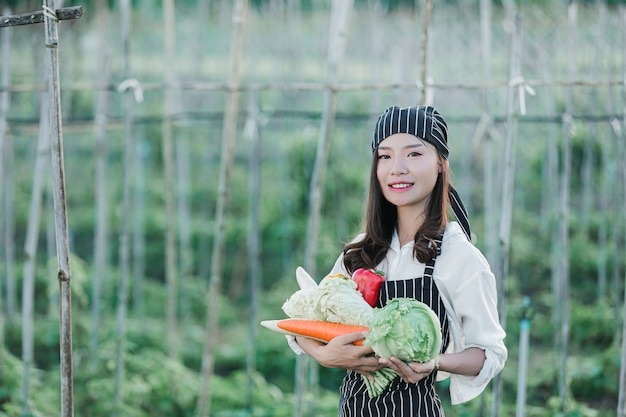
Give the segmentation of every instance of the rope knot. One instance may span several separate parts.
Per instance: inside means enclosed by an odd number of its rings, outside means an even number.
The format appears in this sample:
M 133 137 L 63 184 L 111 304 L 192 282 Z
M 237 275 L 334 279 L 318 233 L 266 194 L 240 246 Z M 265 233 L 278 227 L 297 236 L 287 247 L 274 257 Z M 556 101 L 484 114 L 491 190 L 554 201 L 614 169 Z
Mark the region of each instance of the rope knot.
M 134 78 L 130 78 L 121 82 L 118 87 L 116 91 L 122 92 L 126 92 L 127 90 L 132 89 L 134 94 L 135 101 L 138 103 L 142 103 L 144 99 L 143 94 L 143 89 L 140 82 Z
M 521 115 L 526 115 L 526 103 L 525 94 L 527 93 L 531 95 L 531 96 L 535 96 L 536 94 L 535 90 L 528 84 L 522 76 L 518 76 L 509 81 L 509 86 L 514 88 L 517 87 L 519 100 L 520 112 Z

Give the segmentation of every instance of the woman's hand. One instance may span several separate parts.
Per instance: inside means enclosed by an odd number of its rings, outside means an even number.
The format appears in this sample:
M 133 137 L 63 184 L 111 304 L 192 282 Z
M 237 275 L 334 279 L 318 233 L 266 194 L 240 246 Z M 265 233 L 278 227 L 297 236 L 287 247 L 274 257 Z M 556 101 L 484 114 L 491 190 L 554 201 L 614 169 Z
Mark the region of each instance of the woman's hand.
M 364 339 L 367 333 L 362 332 L 356 332 L 335 337 L 327 344 L 305 337 L 296 337 L 296 341 L 301 348 L 323 366 L 330 368 L 341 368 L 355 371 L 366 376 L 370 373 L 382 368 L 383 366 L 373 354 L 372 348 L 368 346 L 357 346 L 352 343 Z
M 406 383 L 416 383 L 425 378 L 433 372 L 435 368 L 435 359 L 423 363 L 415 362 L 405 362 L 397 358 L 394 357 L 390 358 L 380 358 L 379 362 L 395 371 Z
M 469 376 L 475 376 L 479 374 L 484 364 L 486 356 L 483 349 L 476 347 L 470 347 L 461 352 L 450 354 L 445 354 L 439 355 L 439 367 L 436 369 L 451 373 Z M 435 370 L 435 359 L 423 363 L 415 362 L 408 363 L 394 357 L 390 358 L 380 358 L 379 362 L 395 371 L 406 383 L 416 383 L 425 378 Z

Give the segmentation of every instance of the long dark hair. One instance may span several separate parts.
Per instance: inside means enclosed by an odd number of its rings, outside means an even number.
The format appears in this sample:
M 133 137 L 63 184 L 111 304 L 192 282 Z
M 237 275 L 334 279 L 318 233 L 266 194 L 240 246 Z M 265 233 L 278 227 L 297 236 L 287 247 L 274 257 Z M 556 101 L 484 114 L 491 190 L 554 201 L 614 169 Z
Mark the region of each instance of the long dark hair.
M 368 197 L 364 221 L 365 236 L 362 240 L 347 244 L 343 250 L 344 257 L 343 262 L 347 271 L 351 274 L 357 269 L 362 268 L 373 269 L 384 259 L 390 244 L 397 221 L 397 208 L 384 197 L 377 176 L 378 153 L 374 151 L 371 167 Z M 428 262 L 436 253 L 438 249 L 435 239 L 440 237 L 448 221 L 447 208 L 449 204 L 449 172 L 448 165 L 442 155 L 438 154 L 442 167 L 430 197 L 424 222 L 415 235 L 414 257 L 421 262 Z

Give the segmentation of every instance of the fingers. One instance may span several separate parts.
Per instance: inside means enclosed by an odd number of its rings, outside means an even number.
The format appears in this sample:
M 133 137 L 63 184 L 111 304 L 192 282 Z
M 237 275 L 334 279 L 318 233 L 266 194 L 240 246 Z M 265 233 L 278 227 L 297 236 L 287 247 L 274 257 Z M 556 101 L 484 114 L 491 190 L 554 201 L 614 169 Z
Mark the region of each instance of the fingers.
M 416 383 L 425 378 L 434 370 L 434 361 L 429 361 L 424 363 L 414 362 L 407 363 L 397 358 L 393 357 L 391 358 L 380 358 L 379 362 L 395 371 L 405 382 L 412 383 Z
M 357 373 L 361 375 L 366 378 L 372 383 L 374 382 L 374 377 L 371 372 L 367 372 L 359 370 L 353 370 Z
M 352 344 L 355 342 L 362 340 L 367 336 L 367 332 L 354 332 L 335 337 L 331 342 L 339 343 L 344 344 Z M 371 351 L 370 347 L 366 348 Z
M 295 339 L 299 346 L 306 350 L 307 346 L 309 348 L 319 347 L 324 345 L 324 343 L 318 341 L 307 337 L 301 336 L 296 336 Z
M 377 357 L 371 356 L 367 357 L 361 357 L 356 367 L 352 369 L 356 371 L 373 372 L 380 369 L 384 367 L 379 361 Z
M 352 344 L 357 341 L 364 339 L 366 333 L 361 331 L 334 337 L 328 344 L 323 344 L 319 342 L 307 340 L 300 340 L 305 338 L 297 338 L 298 342 L 304 350 L 312 356 L 323 366 L 331 368 L 341 368 L 367 372 L 373 372 L 384 367 L 378 362 L 378 358 L 373 355 L 372 347 L 366 346 L 359 346 Z

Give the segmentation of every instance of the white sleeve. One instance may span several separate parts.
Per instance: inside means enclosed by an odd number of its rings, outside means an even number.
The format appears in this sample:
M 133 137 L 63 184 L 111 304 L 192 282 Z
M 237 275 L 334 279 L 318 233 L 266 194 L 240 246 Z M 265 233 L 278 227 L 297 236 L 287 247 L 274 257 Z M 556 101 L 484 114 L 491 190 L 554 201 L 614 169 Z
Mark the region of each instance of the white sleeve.
M 299 355 L 307 353 L 298 345 L 298 344 L 294 336 L 289 335 L 285 335 L 286 338 L 289 346 L 295 354 Z
M 504 342 L 505 332 L 499 321 L 497 307 L 497 296 L 494 276 L 488 269 L 478 272 L 468 279 L 460 283 L 454 292 L 458 295 L 453 300 L 455 318 L 452 330 L 454 334 L 455 351 L 460 351 L 472 347 L 477 347 L 485 351 L 486 359 L 480 373 L 476 376 L 450 375 L 450 391 L 452 403 L 457 404 L 467 401 L 479 395 L 493 378 L 503 369 L 508 353 Z

